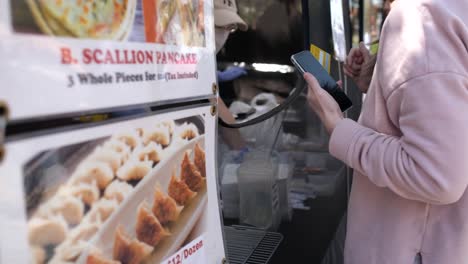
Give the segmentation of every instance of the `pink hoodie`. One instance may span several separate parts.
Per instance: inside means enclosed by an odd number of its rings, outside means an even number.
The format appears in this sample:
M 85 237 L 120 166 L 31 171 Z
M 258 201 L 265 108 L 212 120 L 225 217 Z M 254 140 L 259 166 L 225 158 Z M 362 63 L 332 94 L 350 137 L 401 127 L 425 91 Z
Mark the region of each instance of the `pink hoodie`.
M 416 254 L 421 251 L 423 264 L 468 264 L 468 195 L 466 191 L 468 183 L 468 0 L 397 0 L 383 29 L 376 68 L 359 123 L 346 119 L 340 122 L 332 134 L 330 142 L 330 152 L 353 168 L 355 172 L 348 212 L 347 235 L 345 250 L 345 264 L 412 264 Z

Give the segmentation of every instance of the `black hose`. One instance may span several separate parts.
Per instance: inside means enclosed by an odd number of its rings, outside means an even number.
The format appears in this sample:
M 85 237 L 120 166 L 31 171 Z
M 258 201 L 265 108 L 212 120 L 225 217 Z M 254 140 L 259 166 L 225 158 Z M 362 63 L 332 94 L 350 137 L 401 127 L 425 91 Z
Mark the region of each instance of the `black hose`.
M 218 123 L 222 126 L 228 128 L 236 128 L 236 129 L 257 124 L 266 120 L 274 116 L 282 111 L 291 105 L 296 99 L 300 97 L 301 94 L 307 86 L 303 78 L 299 78 L 296 87 L 288 98 L 284 102 L 272 109 L 268 112 L 245 122 L 232 124 L 225 123 L 221 118 L 218 118 Z

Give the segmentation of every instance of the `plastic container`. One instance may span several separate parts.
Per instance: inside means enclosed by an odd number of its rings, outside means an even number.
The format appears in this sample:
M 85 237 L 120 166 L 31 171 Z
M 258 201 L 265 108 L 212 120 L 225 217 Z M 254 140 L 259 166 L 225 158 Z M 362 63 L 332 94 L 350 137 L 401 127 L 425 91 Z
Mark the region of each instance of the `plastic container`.
M 281 217 L 279 210 L 279 203 L 278 186 L 276 182 L 277 177 L 278 163 L 276 158 L 270 156 L 268 152 L 256 150 L 246 155 L 244 161 L 240 166 L 238 170 L 239 193 L 240 203 L 240 212 L 239 219 L 241 223 L 251 225 L 259 228 L 271 230 L 276 230 L 279 225 Z

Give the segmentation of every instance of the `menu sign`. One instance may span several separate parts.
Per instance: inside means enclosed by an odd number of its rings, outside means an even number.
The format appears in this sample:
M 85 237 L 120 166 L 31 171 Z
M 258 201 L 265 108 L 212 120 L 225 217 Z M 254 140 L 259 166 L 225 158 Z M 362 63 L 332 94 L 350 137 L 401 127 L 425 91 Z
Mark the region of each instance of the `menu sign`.
M 2 92 L 0 98 L 8 103 L 11 109 L 11 118 L 16 119 L 87 110 L 170 100 L 177 100 L 212 94 L 212 83 L 216 82 L 212 8 L 212 1 L 202 0 L 108 0 L 104 1 L 46 0 L 10 0 L 0 2 L 0 76 L 2 80 Z M 21 107 L 25 102 L 29 107 Z
M 0 206 L 0 263 L 187 263 L 221 263 L 224 254 L 215 170 L 215 131 L 216 117 L 211 116 L 209 106 L 146 117 L 138 119 L 16 141 L 6 145 L 6 158 L 0 166 Z

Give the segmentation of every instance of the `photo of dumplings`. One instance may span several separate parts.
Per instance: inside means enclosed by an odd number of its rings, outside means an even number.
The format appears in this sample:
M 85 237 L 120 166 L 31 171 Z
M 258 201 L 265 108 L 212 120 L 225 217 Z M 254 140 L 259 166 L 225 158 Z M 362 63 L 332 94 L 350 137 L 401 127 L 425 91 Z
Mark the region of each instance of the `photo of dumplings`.
M 124 143 L 132 149 L 132 150 L 141 144 L 141 140 L 139 136 L 137 130 L 129 132 L 121 133 L 115 136 L 115 140 L 116 139 Z
M 164 147 L 168 146 L 170 143 L 170 138 L 171 140 L 170 133 L 170 128 L 166 126 L 156 126 L 152 128 L 144 130 L 143 133 L 143 142 L 146 146 L 147 145 L 151 142 L 157 143 L 158 144 Z
M 187 152 L 185 152 L 183 160 L 181 166 L 181 177 L 182 181 L 184 181 L 190 189 L 191 190 L 196 192 L 198 191 L 205 186 L 205 178 L 201 176 L 201 174 L 197 167 L 196 167 L 194 163 L 191 162 Z
M 115 200 L 119 203 L 120 203 L 132 192 L 133 188 L 131 185 L 126 182 L 115 180 L 106 188 L 104 195 L 105 198 L 111 200 Z
M 176 132 L 178 137 L 182 139 L 191 140 L 199 136 L 199 133 L 197 128 L 194 124 L 190 123 L 185 123 L 178 127 Z
M 92 160 L 100 162 L 106 163 L 112 168 L 113 172 L 118 171 L 116 170 L 120 167 L 124 160 L 124 154 L 114 151 L 114 150 L 102 147 L 99 147 L 95 149 L 95 151 L 90 155 L 89 159 Z
M 157 217 L 153 214 L 148 205 L 146 201 L 143 201 L 140 205 L 138 209 L 136 227 L 136 235 L 139 241 L 141 241 L 151 246 L 155 246 L 165 237 L 171 234 L 163 228 Z
M 101 221 L 106 221 L 111 214 L 116 210 L 118 206 L 118 202 L 115 200 L 111 200 L 104 198 L 102 198 L 97 202 L 93 204 L 87 215 L 88 219 L 92 222 Z
M 177 205 L 174 199 L 165 194 L 161 191 L 160 187 L 157 187 L 154 196 L 152 211 L 153 213 L 162 224 L 166 224 L 170 222 L 176 221 L 183 207 Z
M 32 246 L 31 248 L 33 259 L 33 263 L 36 264 L 41 264 L 45 262 L 46 258 L 46 253 L 44 249 L 44 248 L 37 246 Z
M 65 241 L 61 244 L 55 249 L 55 254 L 53 260 L 54 261 L 58 263 L 64 261 L 69 261 L 73 262 L 77 260 L 77 259 L 87 247 L 88 245 L 87 243 L 81 240 L 74 241 L 70 240 L 66 240 L 68 241 Z
M 65 189 L 69 192 L 74 196 L 82 200 L 83 203 L 89 206 L 91 205 L 99 199 L 100 195 L 100 191 L 98 187 L 96 179 L 91 182 L 92 183 L 80 182 Z
M 93 252 L 89 254 L 86 260 L 86 264 L 121 264 L 121 262 L 106 258 L 100 253 L 96 251 L 93 251 Z
M 68 226 L 64 218 L 60 215 L 56 216 L 50 216 L 48 219 L 36 217 L 30 220 L 28 224 L 29 236 L 29 242 L 33 245 L 38 245 L 42 246 L 49 245 L 56 245 L 62 242 L 66 237 L 68 230 Z
M 200 218 L 207 201 L 205 153 L 204 146 L 204 126 L 199 117 L 190 117 L 178 120 L 156 120 L 130 130 L 118 131 L 105 137 L 71 146 L 64 153 L 71 153 L 71 159 L 58 158 L 65 162 L 56 166 L 59 170 L 52 170 L 55 174 L 49 175 L 46 184 L 37 182 L 43 175 L 43 170 L 34 175 L 37 179 L 28 186 L 46 186 L 35 190 L 42 195 L 27 198 L 28 238 L 36 262 L 49 264 L 60 263 L 160 263 L 164 257 L 181 247 Z M 51 161 L 44 160 L 47 168 L 51 166 Z M 51 182 L 52 177 L 59 177 Z
M 66 222 L 72 225 L 76 225 L 82 220 L 84 213 L 84 204 L 80 199 L 70 195 L 64 196 L 66 195 L 60 195 L 53 198 L 46 203 L 40 208 L 38 213 L 40 216 L 48 218 L 49 216 L 56 215 L 60 215 L 64 218 Z
M 146 176 L 152 168 L 152 162 L 150 161 L 144 160 L 146 161 L 141 161 L 133 159 L 134 160 L 128 160 L 117 172 L 117 176 L 120 180 L 127 181 L 136 180 L 140 180 Z
M 151 161 L 156 164 L 160 162 L 162 158 L 163 149 L 161 145 L 156 143 L 152 141 L 145 146 L 144 147 L 140 147 L 135 150 L 135 154 L 136 158 L 140 161 Z
M 168 189 L 169 196 L 172 198 L 176 201 L 178 205 L 186 205 L 196 194 L 196 193 L 190 190 L 186 183 L 181 180 L 177 179 L 175 175 L 172 175 Z
M 84 182 L 85 183 L 91 183 L 95 180 L 100 190 L 104 189 L 112 181 L 114 177 L 114 173 L 111 168 L 107 163 L 95 161 L 85 161 L 77 170 L 76 174 L 72 176 L 72 185 Z
M 132 239 L 127 235 L 122 226 L 119 226 L 116 231 L 113 249 L 113 259 L 119 261 L 123 264 L 138 264 L 145 258 L 150 254 L 153 249 L 152 247 L 146 244 L 135 239 Z
M 200 172 L 202 177 L 206 177 L 206 164 L 205 153 L 203 149 L 198 145 L 200 144 L 196 144 L 194 150 L 194 162 L 196 166 Z
M 116 152 L 122 155 L 122 157 L 124 160 L 130 156 L 131 150 L 130 146 L 123 142 L 123 141 L 115 139 L 112 139 L 107 141 L 103 144 L 103 148 L 111 150 Z

